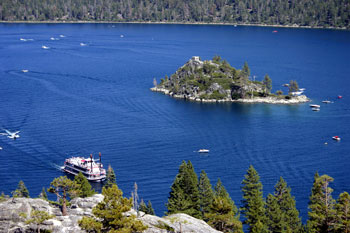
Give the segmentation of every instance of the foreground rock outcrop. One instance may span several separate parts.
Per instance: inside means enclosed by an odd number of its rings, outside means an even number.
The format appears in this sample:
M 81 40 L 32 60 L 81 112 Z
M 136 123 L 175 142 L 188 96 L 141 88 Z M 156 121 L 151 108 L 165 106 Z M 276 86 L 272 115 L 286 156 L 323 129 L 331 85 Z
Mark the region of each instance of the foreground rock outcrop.
M 199 57 L 194 56 L 185 64 L 176 71 L 170 78 L 166 77 L 157 85 L 155 81 L 155 87 L 151 88 L 151 91 L 163 93 L 172 97 L 182 99 L 199 102 L 231 102 L 254 103 L 285 104 L 296 104 L 310 101 L 305 95 L 300 95 L 301 92 L 291 92 L 299 94 L 287 96 L 270 94 L 271 85 L 263 82 L 249 80 L 249 69 L 246 63 L 246 70 L 237 70 L 229 65 L 227 62 L 218 57 L 213 61 L 201 61 Z
M 44 211 L 54 216 L 54 218 L 47 220 L 40 225 L 40 229 L 45 230 L 49 230 L 55 233 L 80 233 L 84 232 L 78 225 L 78 221 L 84 216 L 92 216 L 92 208 L 104 199 L 102 194 L 97 194 L 87 198 L 77 198 L 71 201 L 71 205 L 68 209 L 68 216 L 62 216 L 61 212 L 59 208 L 51 205 L 46 201 L 41 199 L 21 198 L 8 199 L 0 204 L 0 232 L 19 233 L 35 232 L 39 227 L 34 224 L 26 224 L 25 221 L 26 220 L 25 215 L 29 217 L 32 210 L 37 210 Z M 186 232 L 207 233 L 220 233 L 201 220 L 197 219 L 185 214 L 175 214 L 161 218 L 156 216 L 146 214 L 142 212 L 136 213 L 136 211 L 130 210 L 126 215 L 134 215 L 145 224 L 149 228 L 143 232 L 146 233 Z

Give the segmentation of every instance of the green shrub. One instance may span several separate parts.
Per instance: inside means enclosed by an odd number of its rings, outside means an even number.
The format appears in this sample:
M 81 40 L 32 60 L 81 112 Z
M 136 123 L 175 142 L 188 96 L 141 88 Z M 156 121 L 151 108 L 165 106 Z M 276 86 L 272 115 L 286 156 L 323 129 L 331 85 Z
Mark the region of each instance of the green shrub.
M 227 90 L 231 89 L 232 79 L 228 78 L 214 78 L 212 79 L 213 83 L 218 83 L 223 89 Z
M 159 223 L 155 225 L 155 227 L 166 230 L 168 232 L 175 232 L 174 228 L 170 226 L 164 222 L 160 221 L 157 222 Z
M 226 94 L 222 94 L 218 92 L 220 91 L 217 91 L 217 90 L 213 92 L 209 97 L 210 99 L 214 99 L 218 100 L 223 99 L 226 97 Z

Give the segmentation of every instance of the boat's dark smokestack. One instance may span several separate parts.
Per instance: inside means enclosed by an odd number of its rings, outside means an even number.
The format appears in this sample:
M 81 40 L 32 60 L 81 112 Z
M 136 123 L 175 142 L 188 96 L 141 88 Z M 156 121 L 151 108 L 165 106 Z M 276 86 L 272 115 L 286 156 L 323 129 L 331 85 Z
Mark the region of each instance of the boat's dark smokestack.
M 90 154 L 91 164 L 91 172 L 93 171 L 92 162 L 93 164 L 92 156 L 93 158 L 92 154 Z

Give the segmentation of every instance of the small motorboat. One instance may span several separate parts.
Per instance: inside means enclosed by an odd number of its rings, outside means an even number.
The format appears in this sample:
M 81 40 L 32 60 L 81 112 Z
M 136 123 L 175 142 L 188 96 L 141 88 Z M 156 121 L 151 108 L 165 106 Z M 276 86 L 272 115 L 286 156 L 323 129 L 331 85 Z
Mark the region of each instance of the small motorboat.
M 120 35 L 121 38 L 125 38 L 124 37 L 123 33 L 122 35 Z
M 340 95 L 339 94 L 337 98 L 339 99 L 342 99 L 342 96 Z
M 26 73 L 30 71 L 28 70 L 25 69 L 21 70 L 23 73 Z
M 303 91 L 298 91 L 296 92 L 291 92 L 291 95 L 295 96 L 299 96 L 303 94 Z
M 338 136 L 333 136 L 332 139 L 335 140 L 340 141 L 342 139 Z
M 2 150 L 3 149 L 0 145 L 0 150 Z
M 276 33 L 279 31 L 275 30 L 271 32 Z
M 313 107 L 312 110 L 313 111 L 320 111 L 320 108 Z
M 305 91 L 307 89 L 303 88 L 300 88 L 299 91 Z
M 199 152 L 197 153 L 209 153 L 209 149 L 201 149 L 197 151 Z
M 49 49 L 51 48 L 44 45 L 42 45 L 42 48 L 45 49 Z
M 324 100 L 324 101 L 321 102 L 323 103 L 327 103 L 325 104 L 331 103 L 332 103 L 332 102 L 328 100 Z
M 284 84 L 281 86 L 288 87 L 289 87 L 289 84 Z
M 88 45 L 84 43 L 80 43 L 80 46 L 86 46 Z
M 320 105 L 312 104 L 308 105 L 312 108 L 320 108 Z

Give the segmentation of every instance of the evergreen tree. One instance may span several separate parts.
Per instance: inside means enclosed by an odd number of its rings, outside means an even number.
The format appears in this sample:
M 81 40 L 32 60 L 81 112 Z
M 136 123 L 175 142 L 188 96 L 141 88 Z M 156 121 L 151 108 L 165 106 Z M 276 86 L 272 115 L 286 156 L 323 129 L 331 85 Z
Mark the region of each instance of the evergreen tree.
M 155 215 L 155 213 L 150 200 L 148 201 L 147 206 L 143 199 L 142 198 L 139 206 L 139 209 L 138 210 L 143 212 L 147 214 L 154 215 Z
M 34 210 L 32 209 L 30 216 L 31 217 L 24 222 L 27 224 L 35 224 L 37 227 L 38 233 L 40 233 L 40 226 L 43 222 L 47 220 L 56 217 L 44 211 L 36 210 Z
M 89 182 L 85 176 L 80 172 L 79 173 L 76 177 L 75 175 L 74 181 L 75 181 L 77 185 L 77 189 L 79 190 L 79 194 L 78 196 L 83 198 L 88 197 L 89 197 L 95 194 L 95 192 L 92 188 Z
M 39 194 L 39 198 L 46 200 L 48 200 L 47 194 L 44 187 L 43 186 L 41 193 Z
M 291 188 L 290 188 L 282 177 L 280 177 L 280 179 L 275 186 L 275 189 L 274 196 L 276 199 L 278 205 L 282 213 L 282 222 L 284 222 L 285 226 L 285 230 L 288 232 L 297 232 L 301 231 L 302 227 L 302 225 L 301 220 L 299 216 L 299 212 L 296 208 L 295 198 L 291 195 Z
M 249 225 L 249 231 L 253 233 L 253 229 L 257 229 L 261 230 L 266 228 L 265 223 L 265 205 L 263 197 L 263 187 L 261 181 L 260 183 L 260 178 L 257 172 L 251 164 L 244 179 L 242 182 L 243 186 L 242 185 L 243 198 L 241 211 L 245 218 L 244 223 L 245 224 Z M 254 225 L 258 224 L 258 226 Z
M 289 86 L 289 94 L 293 93 L 291 92 L 295 92 L 299 91 L 299 87 L 297 81 L 293 80 L 291 80 Z
M 208 220 L 204 218 L 205 213 L 208 213 L 210 209 L 210 206 L 213 201 L 214 197 L 214 193 L 212 187 L 212 186 L 208 177 L 204 170 L 202 170 L 200 176 L 198 190 L 199 190 L 200 208 L 202 214 L 202 218 L 207 221 Z
M 13 196 L 16 197 L 22 197 L 29 198 L 30 196 L 29 197 L 29 192 L 24 183 L 21 179 L 18 184 L 17 189 L 13 192 Z
M 147 206 L 142 198 L 138 209 L 138 210 L 143 212 L 147 214 L 148 214 L 147 211 L 148 211 Z
M 333 191 L 329 186 L 330 182 L 332 182 L 333 178 L 327 175 L 320 176 L 316 172 L 314 182 L 312 190 L 310 197 L 309 206 L 309 210 L 310 210 L 308 214 L 309 218 L 307 224 L 308 232 L 312 233 L 316 233 L 330 232 L 334 231 L 335 225 L 335 202 L 331 195 Z
M 104 186 L 108 188 L 108 187 L 112 187 L 113 184 L 116 184 L 116 176 L 112 167 L 109 165 L 107 170 L 106 179 Z
M 264 78 L 263 83 L 265 89 L 265 93 L 270 93 L 272 88 L 272 81 L 270 77 L 268 77 L 270 76 L 266 74 Z
M 254 226 L 250 231 L 252 233 L 270 233 L 267 228 L 265 224 L 263 224 L 259 219 Z
M 62 177 L 55 178 L 50 184 L 50 186 L 47 191 L 51 193 L 52 193 L 56 194 L 58 198 L 62 201 L 62 215 L 65 216 L 67 215 L 67 198 L 69 197 L 76 196 L 77 188 L 77 184 L 73 181 L 69 179 L 65 176 L 60 176 Z
M 94 207 L 92 212 L 96 218 L 86 217 L 79 221 L 79 226 L 83 229 L 90 232 L 123 232 L 127 233 L 136 232 L 141 232 L 148 228 L 142 224 L 142 222 L 138 221 L 134 215 L 127 216 L 123 214 L 131 209 L 132 203 L 132 199 L 128 199 L 124 197 L 122 192 L 115 183 L 111 187 L 103 187 L 102 193 L 104 197 L 103 201 L 99 203 Z
M 243 77 L 248 78 L 250 74 L 250 69 L 247 62 L 245 62 L 242 69 L 242 73 Z
M 147 204 L 147 214 L 154 215 L 155 215 L 155 212 L 152 206 L 152 204 L 150 200 L 149 200 Z
M 207 219 L 209 225 L 220 231 L 227 232 L 243 232 L 242 224 L 239 219 L 239 216 L 237 208 L 219 179 L 215 187 L 214 199 L 210 205 L 209 213 L 205 213 L 205 219 Z
M 168 210 L 167 214 L 180 213 L 185 213 L 192 216 L 196 218 L 201 218 L 198 185 L 198 179 L 191 162 L 185 163 L 187 162 L 183 161 L 179 168 L 179 172 L 176 177 L 172 185 L 171 190 L 169 194 L 168 202 L 166 205 Z
M 269 231 L 274 232 L 286 232 L 285 229 L 285 224 L 286 224 L 283 220 L 283 214 L 279 205 L 276 197 L 271 194 L 270 193 L 267 197 L 266 204 L 266 214 L 267 218 L 266 220 L 266 224 L 268 227 Z
M 336 224 L 336 232 L 343 233 L 350 233 L 350 195 L 346 192 L 344 192 L 340 194 L 336 205 L 336 219 L 337 217 Z

